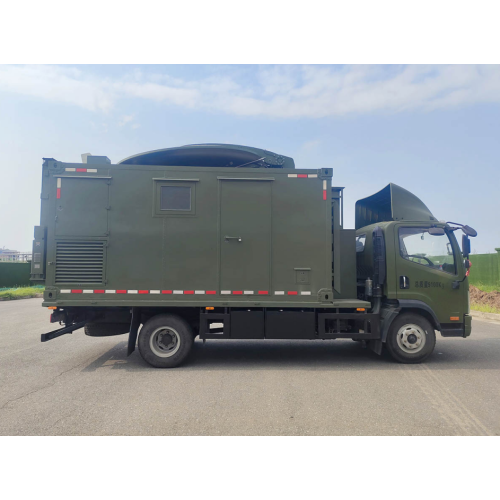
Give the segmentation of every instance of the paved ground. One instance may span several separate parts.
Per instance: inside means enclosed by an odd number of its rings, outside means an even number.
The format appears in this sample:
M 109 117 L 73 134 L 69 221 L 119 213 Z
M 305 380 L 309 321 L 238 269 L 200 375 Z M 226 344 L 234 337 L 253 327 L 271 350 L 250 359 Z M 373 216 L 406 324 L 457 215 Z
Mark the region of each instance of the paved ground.
M 468 339 L 439 338 L 434 355 L 426 364 L 414 366 L 393 363 L 388 356 L 379 357 L 354 341 L 209 341 L 204 345 L 198 340 L 188 364 L 173 370 L 155 370 L 144 363 L 137 352 L 126 358 L 126 335 L 99 339 L 86 337 L 82 330 L 44 344 L 39 343 L 39 334 L 53 329 L 48 320 L 49 312 L 41 306 L 41 299 L 0 302 L 0 435 L 91 435 L 124 434 L 213 435 L 500 435 L 500 323 L 473 320 L 473 335 Z

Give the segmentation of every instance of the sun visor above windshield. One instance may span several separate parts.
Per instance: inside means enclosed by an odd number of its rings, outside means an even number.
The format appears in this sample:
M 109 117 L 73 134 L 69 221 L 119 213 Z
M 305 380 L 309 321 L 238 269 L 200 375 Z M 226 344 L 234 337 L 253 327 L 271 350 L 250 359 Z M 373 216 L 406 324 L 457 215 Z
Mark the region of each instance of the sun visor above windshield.
M 391 183 L 380 191 L 366 198 L 357 201 L 355 208 L 355 225 L 356 229 L 378 222 L 403 220 L 414 221 L 432 221 L 436 220 L 434 216 L 423 202 L 410 192 L 399 186 Z

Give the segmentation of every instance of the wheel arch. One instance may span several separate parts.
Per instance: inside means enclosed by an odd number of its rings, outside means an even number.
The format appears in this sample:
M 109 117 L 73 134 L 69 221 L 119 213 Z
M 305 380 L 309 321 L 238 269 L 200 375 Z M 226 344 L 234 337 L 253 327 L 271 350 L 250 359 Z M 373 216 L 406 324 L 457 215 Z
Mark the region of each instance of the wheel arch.
M 425 303 L 421 301 L 405 299 L 403 300 L 399 300 L 399 307 L 391 309 L 387 314 L 386 312 L 383 322 L 382 333 L 381 338 L 382 342 L 386 342 L 387 336 L 391 325 L 395 318 L 405 313 L 416 313 L 428 320 L 435 330 L 441 331 L 441 326 L 434 311 Z

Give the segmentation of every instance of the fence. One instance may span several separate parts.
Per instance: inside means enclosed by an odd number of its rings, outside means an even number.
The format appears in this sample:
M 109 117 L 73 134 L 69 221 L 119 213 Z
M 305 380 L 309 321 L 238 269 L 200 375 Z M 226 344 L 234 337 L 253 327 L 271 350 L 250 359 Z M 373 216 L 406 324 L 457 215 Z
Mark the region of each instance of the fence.
M 484 285 L 500 287 L 500 248 L 496 249 L 497 253 L 493 254 L 478 254 L 469 256 L 472 266 L 469 277 L 469 283 L 473 285 L 483 284 Z
M 31 263 L 0 262 L 0 288 L 23 286 L 29 286 L 30 284 Z

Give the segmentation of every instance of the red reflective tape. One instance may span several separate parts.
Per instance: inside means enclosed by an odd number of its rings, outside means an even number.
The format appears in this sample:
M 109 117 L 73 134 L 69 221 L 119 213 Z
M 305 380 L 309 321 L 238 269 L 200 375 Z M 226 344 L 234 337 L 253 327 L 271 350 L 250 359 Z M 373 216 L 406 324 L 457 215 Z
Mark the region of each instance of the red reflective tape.
M 327 191 L 325 190 L 323 190 L 323 200 L 327 200 Z
M 141 294 L 148 294 L 149 292 L 149 290 L 138 290 L 138 293 Z
M 59 199 L 61 198 L 61 188 L 57 188 L 57 191 L 56 198 Z
M 105 293 L 105 290 L 93 290 L 93 292 L 97 294 L 97 293 L 101 294 Z
M 243 291 L 233 291 L 232 293 L 236 295 L 242 295 L 243 293 Z
M 76 172 L 87 172 L 87 169 L 85 168 L 76 168 Z
M 287 294 L 290 295 L 298 295 L 298 292 L 296 291 L 288 291 Z
M 268 291 L 258 291 L 258 294 L 261 295 L 268 295 Z
M 300 178 L 306 178 L 309 176 L 306 174 L 298 174 L 297 177 Z
M 184 290 L 184 294 L 194 294 L 194 290 Z
M 172 294 L 172 290 L 162 290 L 162 294 Z
M 127 292 L 127 290 L 116 290 L 116 293 L 119 294 L 126 294 Z
M 206 294 L 215 295 L 216 293 L 216 291 L 206 291 Z
M 71 290 L 71 293 L 81 293 L 79 294 L 83 293 L 83 290 Z

